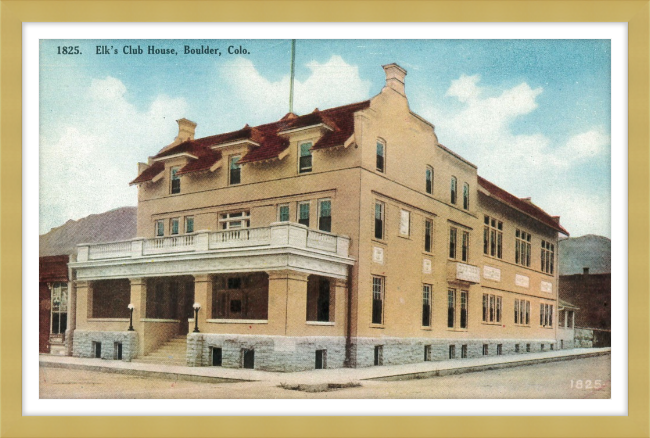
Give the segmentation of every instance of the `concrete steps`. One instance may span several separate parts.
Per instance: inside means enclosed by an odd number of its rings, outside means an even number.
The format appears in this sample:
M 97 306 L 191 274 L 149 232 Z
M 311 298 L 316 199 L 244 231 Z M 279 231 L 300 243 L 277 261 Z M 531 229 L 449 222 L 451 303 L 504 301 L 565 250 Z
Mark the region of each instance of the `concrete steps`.
M 182 366 L 186 366 L 186 344 L 187 340 L 185 336 L 181 336 L 170 339 L 156 350 L 146 355 L 146 356 L 133 359 L 133 362 L 140 363 L 173 365 Z

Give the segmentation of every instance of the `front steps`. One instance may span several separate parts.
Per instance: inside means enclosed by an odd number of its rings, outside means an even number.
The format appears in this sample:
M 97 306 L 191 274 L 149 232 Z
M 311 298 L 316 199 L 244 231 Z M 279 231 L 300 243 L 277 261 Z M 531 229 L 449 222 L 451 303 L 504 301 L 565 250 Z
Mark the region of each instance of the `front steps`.
M 133 362 L 139 363 L 160 364 L 182 366 L 186 366 L 187 336 L 178 336 L 173 338 L 172 338 L 162 345 L 156 350 L 144 356 L 133 359 Z

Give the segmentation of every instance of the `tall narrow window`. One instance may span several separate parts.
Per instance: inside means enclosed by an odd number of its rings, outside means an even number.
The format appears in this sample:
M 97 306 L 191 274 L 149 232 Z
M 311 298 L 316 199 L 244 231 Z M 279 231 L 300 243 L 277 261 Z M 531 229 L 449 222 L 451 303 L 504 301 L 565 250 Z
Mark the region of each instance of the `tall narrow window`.
M 425 174 L 426 183 L 425 184 L 426 193 L 431 194 L 433 193 L 433 169 L 431 166 L 427 166 Z
M 526 301 L 525 318 L 525 325 L 530 325 L 530 301 Z
M 433 221 L 429 219 L 425 219 L 424 230 L 424 251 L 427 252 L 431 252 L 432 250 L 432 241 L 433 225 Z
M 377 201 L 375 204 L 375 217 L 374 234 L 375 238 L 379 239 L 383 239 L 384 233 L 384 214 L 385 207 L 384 203 Z
M 515 254 L 515 263 L 523 266 L 530 267 L 531 245 L 531 237 L 530 233 L 517 229 L 516 231 Z
M 501 322 L 502 318 L 502 297 L 498 296 L 496 298 L 496 322 L 499 323 Z
M 453 289 L 449 289 L 448 292 L 448 328 L 453 328 L 455 324 L 455 311 L 456 291 Z
M 178 167 L 172 167 L 170 171 L 171 177 L 171 194 L 177 194 L 181 192 L 181 183 L 180 178 L 177 173 L 181 169 Z
M 515 299 L 514 304 L 514 324 L 519 324 L 519 300 L 517 299 Z
M 372 276 L 373 284 L 373 294 L 372 317 L 372 324 L 383 324 L 383 313 L 384 291 L 384 277 Z
M 457 229 L 453 227 L 450 227 L 449 246 L 449 258 L 454 259 L 456 258 L 456 247 L 457 233 Z
M 172 218 L 170 221 L 170 233 L 171 235 L 175 235 L 179 234 L 179 222 L 180 222 L 179 218 Z
M 461 297 L 460 295 L 461 300 L 460 305 L 460 328 L 466 329 L 468 325 L 468 291 L 461 291 Z
M 488 322 L 488 305 L 489 295 L 487 294 L 483 294 L 482 301 L 482 321 L 484 322 Z
M 467 210 L 469 209 L 470 197 L 469 183 L 464 183 L 463 188 L 463 207 L 466 211 Z
M 541 249 L 541 270 L 546 273 L 553 274 L 554 268 L 554 245 L 549 242 L 542 240 Z
M 306 143 L 301 143 L 299 149 L 300 147 L 299 168 L 299 173 L 311 172 L 312 168 L 312 158 L 311 149 L 312 145 L 311 141 Z
M 494 295 L 490 295 L 489 300 L 489 322 L 495 322 L 495 308 L 496 302 L 495 297 Z
M 299 215 L 298 220 L 299 223 L 308 227 L 309 227 L 310 221 L 310 206 L 309 202 L 304 202 L 306 203 L 300 203 L 298 204 L 299 208 L 298 215 Z
M 238 163 L 241 157 L 239 156 L 230 157 L 230 166 L 229 179 L 230 177 L 229 184 L 234 185 L 240 184 L 241 180 L 241 167 Z
M 399 231 L 400 235 L 404 237 L 408 237 L 410 234 L 410 212 L 405 210 L 400 210 L 400 222 Z
M 54 335 L 64 335 L 67 328 L 67 314 L 68 294 L 67 283 L 61 282 L 57 282 L 53 284 L 51 291 L 51 328 L 50 333 Z
M 457 200 L 457 180 L 455 176 L 452 176 L 451 181 L 450 199 L 452 204 L 456 204 Z
M 383 173 L 385 169 L 385 146 L 383 142 L 378 141 L 376 147 L 376 170 Z
M 284 204 L 286 205 L 280 205 L 278 208 L 278 221 L 282 222 L 286 222 L 289 221 L 290 214 L 289 211 L 289 205 Z
M 155 223 L 155 233 L 156 237 L 160 237 L 164 236 L 164 221 L 162 220 L 157 220 Z
M 319 230 L 329 232 L 331 232 L 331 200 L 319 200 Z
M 503 222 L 485 215 L 484 218 L 484 254 L 489 255 L 493 257 L 502 258 L 502 238 Z
M 422 311 L 422 327 L 431 327 L 431 285 L 424 284 L 423 287 L 423 293 L 422 300 L 423 304 Z
M 468 262 L 469 252 L 469 239 L 470 237 L 469 232 L 463 230 L 462 235 L 462 245 L 461 260 L 464 262 Z
M 186 216 L 185 219 L 185 233 L 193 233 L 194 231 L 194 217 L 192 216 Z

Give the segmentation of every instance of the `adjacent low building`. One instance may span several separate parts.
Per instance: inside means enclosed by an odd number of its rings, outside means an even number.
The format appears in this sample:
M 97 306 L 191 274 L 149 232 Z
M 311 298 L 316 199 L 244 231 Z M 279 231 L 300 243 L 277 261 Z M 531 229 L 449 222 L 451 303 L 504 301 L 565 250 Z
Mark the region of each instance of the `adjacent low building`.
M 396 64 L 385 65 L 386 86 L 370 100 L 299 116 L 291 112 L 276 122 L 202 138 L 195 138 L 196 123 L 180 118 L 178 137 L 141 165 L 133 184 L 138 186 L 138 237 L 130 241 L 80 245 L 74 267 L 77 305 L 74 356 L 182 363 L 191 366 L 221 366 L 290 371 L 318 368 L 358 367 L 532 352 L 558 348 L 557 233 L 568 235 L 557 217 L 549 215 L 526 198 L 516 197 L 476 174 L 478 167 L 439 143 L 433 125 L 410 110 L 405 89 L 406 71 Z

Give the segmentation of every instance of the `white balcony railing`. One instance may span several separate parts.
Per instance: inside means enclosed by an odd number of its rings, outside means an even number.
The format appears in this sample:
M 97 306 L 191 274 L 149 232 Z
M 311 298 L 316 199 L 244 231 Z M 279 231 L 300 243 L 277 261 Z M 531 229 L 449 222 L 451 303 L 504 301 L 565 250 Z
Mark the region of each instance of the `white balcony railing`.
M 303 225 L 285 222 L 277 222 L 268 227 L 218 231 L 216 232 L 201 231 L 193 234 L 149 239 L 138 238 L 128 241 L 94 244 L 84 244 L 78 245 L 78 262 L 120 258 L 133 258 L 180 253 L 208 253 L 214 251 L 242 248 L 263 247 L 287 247 L 334 254 L 343 257 L 348 257 L 350 240 L 348 237 L 309 229 Z

